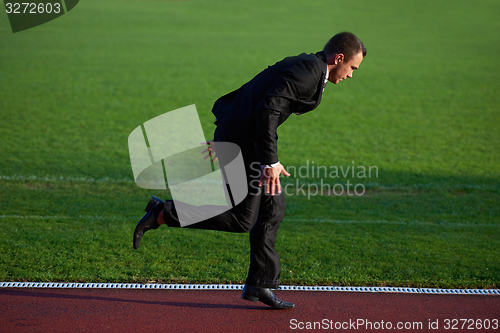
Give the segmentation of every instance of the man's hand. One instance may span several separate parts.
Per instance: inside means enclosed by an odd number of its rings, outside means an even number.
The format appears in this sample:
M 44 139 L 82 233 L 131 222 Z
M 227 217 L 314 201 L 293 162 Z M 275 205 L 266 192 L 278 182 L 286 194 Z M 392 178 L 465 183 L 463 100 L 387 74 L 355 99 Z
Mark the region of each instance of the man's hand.
M 276 167 L 270 167 L 262 168 L 262 175 L 259 182 L 259 186 L 262 186 L 263 183 L 265 183 L 265 188 L 266 194 L 271 194 L 273 197 L 276 193 L 281 194 L 282 190 L 280 180 L 280 175 L 291 176 L 285 169 L 280 162 Z
M 207 153 L 207 155 L 203 158 L 206 159 L 209 157 L 210 157 L 211 162 L 214 162 L 218 160 L 219 159 L 215 156 L 214 145 L 214 140 L 211 141 L 203 142 L 202 141 L 201 145 L 206 145 L 209 147 L 201 152 L 201 154 Z

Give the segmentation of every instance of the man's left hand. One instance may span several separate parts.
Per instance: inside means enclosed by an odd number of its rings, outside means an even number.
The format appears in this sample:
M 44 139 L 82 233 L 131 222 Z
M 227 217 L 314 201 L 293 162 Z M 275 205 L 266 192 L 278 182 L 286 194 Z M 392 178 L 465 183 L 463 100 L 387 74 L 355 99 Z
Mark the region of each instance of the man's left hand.
M 273 197 L 276 193 L 281 194 L 282 190 L 280 180 L 280 175 L 289 176 L 291 174 L 287 172 L 280 162 L 277 166 L 273 167 L 266 167 L 262 169 L 262 173 L 261 177 L 259 181 L 259 186 L 265 183 L 265 188 L 266 194 L 271 194 Z

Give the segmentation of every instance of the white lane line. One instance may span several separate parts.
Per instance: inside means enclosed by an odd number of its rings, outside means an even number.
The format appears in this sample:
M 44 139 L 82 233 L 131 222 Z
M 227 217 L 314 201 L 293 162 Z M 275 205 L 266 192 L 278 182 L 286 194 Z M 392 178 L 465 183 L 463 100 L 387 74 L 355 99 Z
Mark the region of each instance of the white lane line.
M 99 289 L 157 289 L 180 290 L 242 290 L 245 285 L 217 284 L 148 284 L 126 283 L 65 283 L 43 282 L 0 282 L 0 288 L 47 288 L 70 289 L 86 289 L 90 288 Z M 334 291 L 343 292 L 402 293 L 425 294 L 485 295 L 500 295 L 500 289 L 450 289 L 428 288 L 385 287 L 364 287 L 320 286 L 280 286 L 278 290 L 291 291 Z
M 500 227 L 500 223 L 496 224 L 468 223 L 467 221 L 463 222 L 439 222 L 417 221 L 404 220 L 400 221 L 374 220 L 347 220 L 325 219 L 309 219 L 289 218 L 285 218 L 285 222 L 288 221 L 310 223 L 310 222 L 319 223 L 344 224 L 381 224 L 404 225 L 419 225 L 438 226 L 461 227 Z
M 68 219 L 75 220 L 116 220 L 137 219 L 141 217 L 132 217 L 134 218 L 123 216 L 86 216 L 82 215 L 72 216 L 60 216 L 56 215 L 52 216 L 32 215 L 0 215 L 0 219 L 53 219 L 64 220 Z
M 15 181 L 31 181 L 54 182 L 72 182 L 95 183 L 129 183 L 134 184 L 133 179 L 113 179 L 105 177 L 106 178 L 101 178 L 95 179 L 91 177 L 75 177 L 53 176 L 48 176 L 44 177 L 34 176 L 14 175 L 10 176 L 6 175 L 0 175 L 0 180 Z
M 379 224 L 402 225 L 423 225 L 441 227 L 493 227 L 497 228 L 500 227 L 500 223 L 496 224 L 487 224 L 463 222 L 447 222 L 439 223 L 423 221 L 396 221 L 374 220 L 343 220 L 317 219 L 313 218 L 309 219 L 289 218 L 285 218 L 284 222 L 314 223 L 345 224 Z M 129 220 L 134 221 L 140 218 L 140 216 L 99 216 L 81 215 L 71 216 L 49 215 L 0 215 L 0 219 L 54 219 L 65 220 L 69 219 L 76 220 Z

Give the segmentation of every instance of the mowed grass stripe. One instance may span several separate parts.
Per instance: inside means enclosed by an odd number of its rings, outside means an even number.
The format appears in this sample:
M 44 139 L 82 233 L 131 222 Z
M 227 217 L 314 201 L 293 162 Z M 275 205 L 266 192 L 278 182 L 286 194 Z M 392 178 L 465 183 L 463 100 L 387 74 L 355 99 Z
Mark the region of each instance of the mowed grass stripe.
M 369 190 L 371 195 L 377 192 L 384 192 L 412 190 L 435 190 L 448 191 L 471 190 L 479 190 L 492 191 L 500 193 L 500 183 L 496 183 L 493 178 L 489 184 L 476 184 L 472 183 L 454 184 L 442 184 L 436 182 L 409 184 L 389 184 L 382 182 L 377 182 L 370 178 L 367 183 L 363 178 L 320 178 L 282 177 L 281 182 L 283 186 L 288 186 L 292 192 L 296 192 L 299 195 L 303 195 L 308 196 L 307 192 L 318 190 L 318 193 L 332 193 L 336 190 L 333 186 L 337 184 L 344 186 L 346 181 L 350 181 L 350 192 L 353 192 L 354 185 L 358 184 L 362 184 L 365 189 Z M 52 175 L 42 176 L 13 174 L 15 175 L 0 175 L 0 180 L 17 182 L 21 183 L 32 182 L 65 182 L 76 183 L 80 182 L 85 183 L 113 183 L 130 185 L 135 184 L 133 178 L 113 178 L 105 177 L 101 178 L 83 177 L 71 177 L 60 175 Z M 428 176 L 430 181 L 436 179 L 447 178 L 441 176 Z M 328 191 L 321 192 L 322 185 L 325 189 L 329 185 Z
M 442 224 L 453 223 L 497 225 L 500 212 L 500 193 L 496 191 L 473 189 L 450 190 L 442 189 L 420 191 L 406 188 L 389 190 L 381 188 L 368 191 L 365 196 L 337 196 L 333 195 L 321 196 L 288 195 L 285 220 L 289 218 L 316 221 L 330 220 L 337 221 L 421 221 Z M 167 191 L 154 191 L 138 188 L 134 183 L 130 182 L 58 181 L 35 181 L 1 180 L 0 185 L 4 190 L 0 193 L 0 213 L 5 216 L 100 216 L 107 217 L 118 216 L 131 217 L 135 220 L 143 211 L 149 197 L 153 195 L 165 199 L 172 198 Z

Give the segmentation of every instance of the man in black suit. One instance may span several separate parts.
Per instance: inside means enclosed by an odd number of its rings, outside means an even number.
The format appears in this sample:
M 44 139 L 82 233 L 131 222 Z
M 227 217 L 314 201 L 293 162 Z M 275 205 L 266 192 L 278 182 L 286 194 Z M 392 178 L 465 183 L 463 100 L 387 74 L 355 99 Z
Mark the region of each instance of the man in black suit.
M 190 228 L 226 231 L 231 232 L 250 232 L 250 263 L 249 272 L 243 292 L 242 298 L 255 302 L 260 301 L 272 307 L 282 309 L 295 307 L 293 303 L 278 300 L 271 290 L 279 288 L 280 264 L 279 257 L 275 249 L 275 242 L 279 226 L 285 214 L 285 197 L 281 192 L 280 175 L 290 176 L 279 162 L 277 152 L 277 128 L 293 113 L 300 115 L 313 110 L 319 105 L 323 91 L 327 81 L 337 84 L 344 79 L 352 77 L 353 71 L 357 69 L 366 54 L 366 50 L 362 42 L 352 33 L 344 32 L 332 37 L 321 52 L 288 57 L 264 70 L 240 88 L 218 99 L 215 103 L 212 110 L 216 118 L 215 142 L 231 142 L 237 144 L 241 149 L 247 177 L 248 193 L 244 200 L 233 208 L 219 215 L 188 226 Z M 181 227 L 175 208 L 171 200 L 164 202 L 152 196 L 146 208 L 146 213 L 137 225 L 134 234 L 134 248 L 138 248 L 144 232 L 157 228 L 162 224 L 166 224 L 170 227 Z M 261 191 L 263 185 L 266 191 Z

